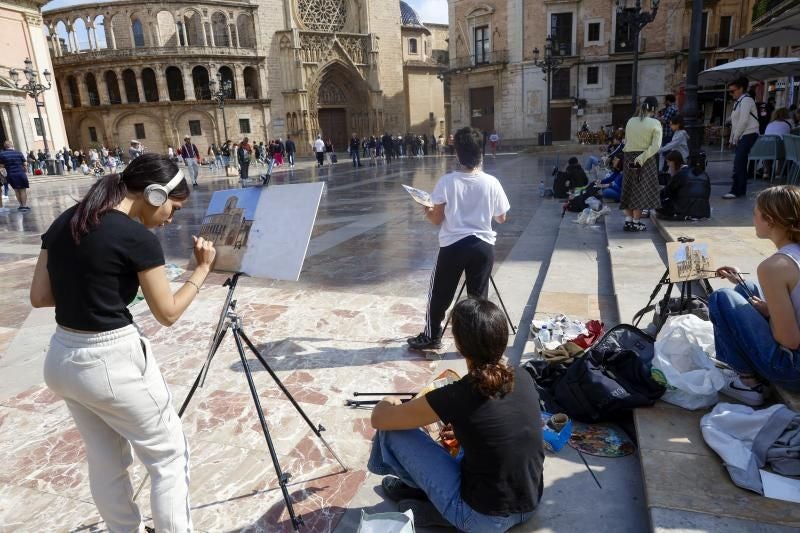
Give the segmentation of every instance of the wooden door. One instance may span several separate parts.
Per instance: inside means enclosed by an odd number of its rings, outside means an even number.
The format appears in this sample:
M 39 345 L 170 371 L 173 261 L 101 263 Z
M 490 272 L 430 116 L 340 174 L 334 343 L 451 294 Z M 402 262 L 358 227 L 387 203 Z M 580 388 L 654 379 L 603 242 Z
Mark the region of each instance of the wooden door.
M 625 128 L 628 120 L 633 116 L 632 105 L 629 101 L 623 104 L 614 104 L 612 107 L 612 123 L 615 130 L 619 128 Z
M 567 141 L 572 138 L 571 125 L 572 111 L 572 107 L 553 107 L 551 110 L 551 116 L 552 138 L 553 141 Z
M 470 88 L 470 114 L 471 118 L 470 122 L 471 126 L 481 130 L 490 134 L 495 129 L 494 120 L 494 87 L 484 87 L 482 88 Z
M 320 109 L 318 113 L 320 130 L 324 140 L 331 140 L 335 151 L 340 152 L 347 151 L 349 137 L 347 133 L 346 111 L 342 108 L 327 108 Z

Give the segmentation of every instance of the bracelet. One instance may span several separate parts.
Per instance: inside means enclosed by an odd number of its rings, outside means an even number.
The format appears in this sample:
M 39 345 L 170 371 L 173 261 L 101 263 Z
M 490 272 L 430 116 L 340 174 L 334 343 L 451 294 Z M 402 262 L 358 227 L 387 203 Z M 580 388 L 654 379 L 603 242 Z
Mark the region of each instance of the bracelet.
M 200 286 L 199 286 L 194 282 L 190 280 L 186 280 L 186 283 L 188 283 L 192 285 L 196 288 L 197 292 L 199 293 L 201 290 Z

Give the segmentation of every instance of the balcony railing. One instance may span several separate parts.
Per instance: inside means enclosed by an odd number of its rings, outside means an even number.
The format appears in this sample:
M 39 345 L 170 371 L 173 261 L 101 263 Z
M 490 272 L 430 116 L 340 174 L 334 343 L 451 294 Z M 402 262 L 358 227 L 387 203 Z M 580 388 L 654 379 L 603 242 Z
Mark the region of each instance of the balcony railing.
M 483 54 L 467 56 L 455 57 L 451 57 L 450 68 L 455 69 L 471 67 L 488 66 L 508 63 L 508 50 L 497 50 L 495 51 L 487 52 Z
M 63 56 L 51 58 L 55 66 L 64 66 L 76 64 L 86 64 L 87 62 L 108 60 L 149 58 L 156 57 L 215 56 L 250 58 L 257 58 L 257 51 L 253 48 L 218 47 L 204 46 L 191 46 L 185 47 L 174 46 L 170 47 L 148 47 L 117 49 L 104 49 L 83 51 L 75 53 L 69 53 Z

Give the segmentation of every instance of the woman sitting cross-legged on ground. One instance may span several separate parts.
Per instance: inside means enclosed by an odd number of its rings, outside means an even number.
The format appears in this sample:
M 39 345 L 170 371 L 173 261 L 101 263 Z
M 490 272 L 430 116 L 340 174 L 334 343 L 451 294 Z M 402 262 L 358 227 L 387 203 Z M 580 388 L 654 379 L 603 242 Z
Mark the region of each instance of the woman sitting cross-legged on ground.
M 603 199 L 615 202 L 619 202 L 621 196 L 623 179 L 622 164 L 623 166 L 621 154 L 619 156 L 615 156 L 611 164 L 611 169 L 603 180 L 596 180 L 595 184 L 600 188 Z
M 465 532 L 502 532 L 529 519 L 537 506 L 542 494 L 543 447 L 538 396 L 530 374 L 507 367 L 502 358 L 509 336 L 504 314 L 498 307 L 486 300 L 467 299 L 457 303 L 452 312 L 452 329 L 457 349 L 466 359 L 468 374 L 460 380 L 403 403 L 390 396 L 377 405 L 372 415 L 372 424 L 377 430 L 368 467 L 371 472 L 386 476 L 381 483 L 388 498 L 399 501 L 399 510 L 413 509 L 416 526 L 454 526 Z M 440 420 L 449 424 L 463 451 L 463 458 L 457 459 L 419 428 Z
M 717 358 L 726 363 L 734 370 L 722 392 L 751 406 L 757 406 L 763 403 L 766 390 L 761 380 L 766 380 L 790 390 L 800 391 L 800 257 L 800 188 L 792 186 L 779 186 L 766 189 L 758 195 L 753 217 L 756 233 L 759 238 L 772 240 L 778 251 L 758 265 L 758 277 L 760 288 L 750 281 L 744 281 L 736 268 L 724 266 L 717 270 L 718 275 L 736 284 L 736 289 L 720 289 L 711 294 L 709 304 L 710 316 L 714 329 Z

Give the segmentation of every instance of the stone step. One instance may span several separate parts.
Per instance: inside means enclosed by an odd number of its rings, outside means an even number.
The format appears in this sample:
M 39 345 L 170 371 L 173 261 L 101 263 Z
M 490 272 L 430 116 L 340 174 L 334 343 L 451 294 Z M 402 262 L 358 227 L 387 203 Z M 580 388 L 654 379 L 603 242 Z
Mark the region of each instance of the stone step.
M 764 498 L 737 487 L 732 483 L 720 459 L 704 442 L 698 421 L 708 410 L 692 412 L 659 401 L 654 408 L 635 409 L 634 415 L 646 500 L 652 531 L 659 532 L 693 531 L 736 532 L 785 532 L 798 530 L 800 511 L 797 505 Z M 622 232 L 623 214 L 616 210 L 607 220 L 607 232 L 617 305 L 623 322 L 629 322 L 636 311 L 645 305 L 666 267 L 666 253 L 664 240 L 673 241 L 679 236 L 689 236 L 716 244 L 718 264 L 738 265 L 744 272 L 755 272 L 755 267 L 770 250 L 754 237 L 750 216 L 752 202 L 737 201 L 731 203 L 714 200 L 726 191 L 727 185 L 713 186 L 714 215 L 711 220 L 700 222 L 666 222 L 654 219 L 650 221 L 648 231 L 641 233 Z M 731 163 L 723 161 L 710 167 L 711 176 L 720 175 L 721 168 Z M 714 287 L 722 286 L 717 280 L 711 280 Z

